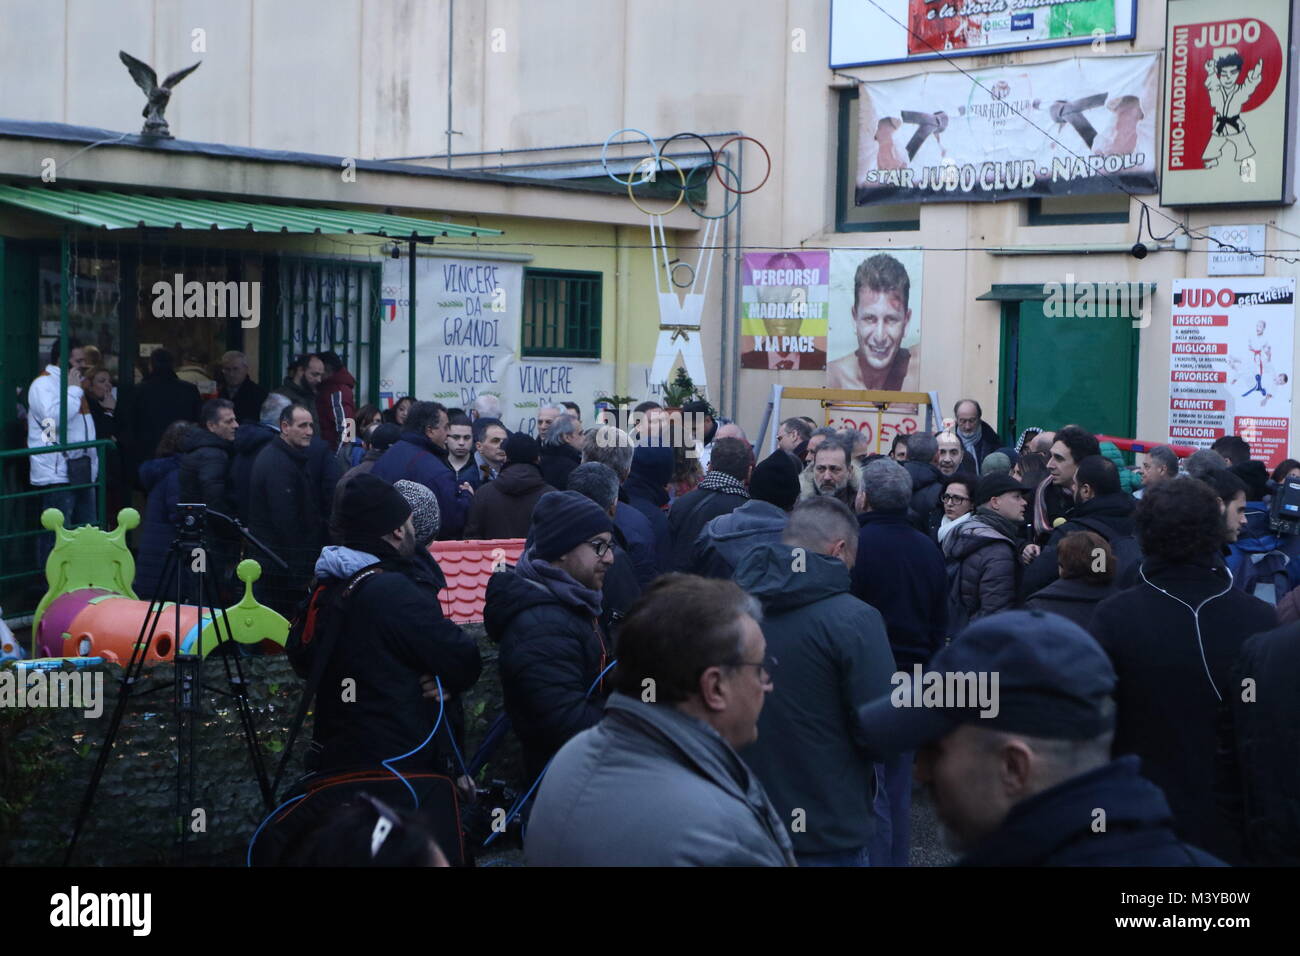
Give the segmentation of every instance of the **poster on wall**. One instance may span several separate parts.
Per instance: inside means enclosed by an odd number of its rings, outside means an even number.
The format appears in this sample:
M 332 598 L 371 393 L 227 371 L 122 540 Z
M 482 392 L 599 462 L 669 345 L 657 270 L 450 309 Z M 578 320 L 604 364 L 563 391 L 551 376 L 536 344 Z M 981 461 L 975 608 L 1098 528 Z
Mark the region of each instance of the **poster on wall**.
M 481 393 L 498 396 L 508 429 L 535 434 L 537 409 L 543 404 L 574 401 L 582 408 L 584 423 L 594 420 L 594 395 L 612 390 L 613 369 L 596 361 L 522 358 L 518 355 L 524 267 L 516 263 L 471 259 L 420 257 L 416 269 L 416 398 L 468 409 Z M 382 405 L 412 391 L 408 387 L 409 261 L 384 260 L 380 368 Z
M 919 249 L 868 250 L 838 248 L 830 253 L 829 317 L 827 343 L 827 387 L 846 389 L 880 389 L 892 391 L 921 391 L 920 364 L 922 266 L 924 252 Z
M 1289 426 L 1292 409 L 1292 369 L 1295 277 L 1219 278 L 1173 280 L 1169 433 L 1173 443 L 1205 448 L 1224 435 L 1239 435 L 1251 445 L 1252 457 L 1265 463 L 1270 470 L 1289 456 Z
M 826 369 L 830 268 L 830 255 L 826 252 L 789 251 L 776 253 L 749 253 L 744 256 L 741 313 L 741 367 L 745 369 L 819 371 Z
M 1159 54 L 1139 54 L 999 67 L 964 72 L 944 71 L 860 84 L 858 152 L 855 185 L 855 204 L 968 201 L 1121 192 L 1151 193 L 1157 190 L 1155 135 L 1158 112 Z
M 1161 205 L 1173 206 L 1218 205 L 1229 203 L 1289 202 L 1287 141 L 1291 116 L 1289 105 L 1291 0 L 1244 0 L 1226 5 L 1219 0 L 1172 0 L 1167 6 L 1167 92 L 1164 119 L 1166 148 L 1161 185 Z
M 1133 39 L 1137 0 L 868 0 L 832 0 L 831 17 L 830 67 L 837 68 L 922 59 L 976 55 L 1012 50 L 1088 44 L 1100 51 L 1109 40 Z

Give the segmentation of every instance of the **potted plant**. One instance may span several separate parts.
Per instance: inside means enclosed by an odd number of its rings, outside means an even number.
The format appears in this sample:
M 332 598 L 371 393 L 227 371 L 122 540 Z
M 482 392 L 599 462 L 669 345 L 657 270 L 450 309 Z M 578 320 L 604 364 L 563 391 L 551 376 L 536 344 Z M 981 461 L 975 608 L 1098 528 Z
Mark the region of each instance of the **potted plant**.
M 680 411 L 682 405 L 691 400 L 704 397 L 700 391 L 693 382 L 684 367 L 679 366 L 671 382 L 666 382 L 662 385 L 665 410 L 671 411 Z

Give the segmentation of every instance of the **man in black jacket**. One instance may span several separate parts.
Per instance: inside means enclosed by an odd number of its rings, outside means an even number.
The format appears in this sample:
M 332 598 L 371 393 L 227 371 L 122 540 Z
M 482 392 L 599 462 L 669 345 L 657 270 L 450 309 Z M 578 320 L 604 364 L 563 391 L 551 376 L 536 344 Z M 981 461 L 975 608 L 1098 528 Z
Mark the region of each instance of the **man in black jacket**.
M 614 560 L 612 521 L 597 504 L 576 492 L 567 491 L 545 494 L 533 510 L 532 541 L 513 570 L 493 574 L 487 586 L 484 621 L 488 637 L 500 646 L 498 661 L 506 713 L 522 746 L 529 785 L 540 774 L 554 754 L 570 737 L 600 721 L 606 690 L 603 682 L 606 668 L 614 659 L 599 623 L 605 574 Z
M 410 504 L 384 480 L 362 473 L 345 489 L 339 515 L 344 546 L 324 548 L 314 567 L 318 584 L 341 586 L 361 572 L 370 571 L 343 602 L 341 624 L 315 700 L 314 738 L 308 768 L 324 776 L 369 771 L 367 782 L 339 785 L 338 790 L 361 788 L 387 802 L 409 807 L 412 790 L 418 798 L 419 814 L 449 854 L 461 843 L 460 823 L 452 781 L 460 788 L 462 799 L 470 796 L 473 781 L 463 776 L 457 750 L 464 752 L 462 694 L 475 684 L 482 668 L 477 642 L 444 616 L 438 594 L 447 582 L 427 550 L 418 546 Z M 410 776 L 409 785 L 396 779 L 394 770 Z
M 212 509 L 228 515 L 234 515 L 234 496 L 229 484 L 229 472 L 234 437 L 238 424 L 232 402 L 220 398 L 207 401 L 202 408 L 200 426 L 193 429 L 182 439 L 181 448 L 183 455 L 180 465 L 180 500 L 189 503 L 201 503 Z
M 1215 866 L 1220 861 L 1174 836 L 1167 804 L 1159 788 L 1140 776 L 1136 757 L 1109 758 L 1114 733 L 1116 674 L 1102 650 L 1081 628 L 1066 619 L 1040 612 L 1010 611 L 975 623 L 931 660 L 930 669 L 895 674 L 893 692 L 861 709 L 859 716 L 868 747 L 879 756 L 918 748 L 917 778 L 930 792 L 949 847 L 962 854 L 961 866 Z
M 585 440 L 579 420 L 570 414 L 561 414 L 551 423 L 545 438 L 540 444 L 540 471 L 546 483 L 557 490 L 566 490 L 568 474 L 581 463 L 582 457 L 581 451 Z
M 219 397 L 233 402 L 237 421 L 241 424 L 255 424 L 259 421 L 261 406 L 269 393 L 267 389 L 250 378 L 247 356 L 241 351 L 228 351 L 222 356 L 220 369 L 222 381 L 219 390 Z
M 1074 475 L 1074 507 L 1068 519 L 1053 530 L 1046 544 L 1023 572 L 1021 602 L 1059 578 L 1057 545 L 1068 534 L 1080 531 L 1092 531 L 1103 536 L 1111 545 L 1113 553 L 1120 548 L 1122 540 L 1134 538 L 1133 514 L 1136 503 L 1132 496 L 1123 492 L 1118 471 L 1114 463 L 1101 455 L 1091 455 L 1080 461 Z M 1125 585 L 1136 580 L 1136 568 L 1129 565 L 1136 562 L 1121 560 L 1114 570 L 1114 577 Z
M 943 476 L 934 463 L 938 455 L 938 443 L 934 436 L 927 433 L 920 432 L 907 436 L 907 460 L 902 463 L 912 481 L 913 490 L 907 515 L 915 528 L 935 540 L 937 531 L 944 515 L 941 499 L 943 491 Z
M 125 410 L 119 414 L 130 433 L 130 445 L 135 461 L 143 462 L 152 458 L 164 431 L 174 421 L 181 420 L 198 423 L 202 402 L 197 387 L 189 382 L 179 379 L 175 372 L 171 353 L 164 349 L 155 349 L 150 356 L 151 371 L 135 389 Z
M 1292 622 L 1247 639 L 1232 672 L 1231 688 L 1220 740 L 1219 788 L 1229 821 L 1243 843 L 1245 861 L 1254 866 L 1300 866 L 1300 763 L 1296 751 L 1297 730 L 1300 726 L 1300 624 Z
M 749 500 L 748 484 L 753 468 L 753 455 L 747 442 L 737 438 L 724 438 L 715 440 L 707 474 L 696 488 L 674 500 L 668 514 L 668 523 L 672 549 L 673 571 L 689 572 L 693 565 L 695 543 L 704 526 L 713 518 L 733 512 Z
M 961 399 L 954 405 L 954 416 L 956 424 L 955 434 L 963 446 L 964 454 L 960 469 L 975 477 L 980 476 L 982 463 L 987 456 L 1002 447 L 1002 442 L 995 429 L 982 419 L 982 409 L 978 402 L 973 399 Z
M 266 443 L 259 454 L 250 473 L 248 522 L 251 531 L 290 566 L 284 571 L 266 566 L 264 603 L 288 617 L 292 617 L 325 540 L 325 519 L 318 492 L 308 472 L 308 451 L 313 433 L 311 410 L 304 406 L 291 403 L 280 414 L 280 436 Z
M 1243 691 L 1232 679 L 1231 669 L 1247 637 L 1275 626 L 1273 607 L 1235 588 L 1219 553 L 1226 535 L 1223 517 L 1215 492 L 1196 480 L 1173 480 L 1151 488 L 1139 504 L 1134 521 L 1144 557 L 1139 584 L 1098 604 L 1088 629 L 1110 656 L 1118 676 L 1118 718 L 1114 746 L 1115 754 L 1135 753 L 1142 758 L 1143 773 L 1166 793 L 1180 837 L 1201 846 L 1231 863 L 1240 860 L 1239 847 L 1214 802 L 1214 778 L 1218 711 L 1225 702 Z

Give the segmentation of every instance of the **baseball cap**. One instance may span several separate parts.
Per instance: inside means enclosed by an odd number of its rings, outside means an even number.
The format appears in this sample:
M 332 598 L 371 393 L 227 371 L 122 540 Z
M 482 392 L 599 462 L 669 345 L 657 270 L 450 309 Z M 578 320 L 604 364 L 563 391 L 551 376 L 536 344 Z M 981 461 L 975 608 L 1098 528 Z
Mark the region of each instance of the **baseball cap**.
M 974 502 L 975 507 L 985 504 L 994 497 L 1012 491 L 1024 492 L 1030 490 L 1006 473 L 994 473 L 981 478 L 975 489 Z
M 858 708 L 861 730 L 872 754 L 891 755 L 915 750 L 965 724 L 1050 739 L 1087 740 L 1115 727 L 1114 708 L 1104 704 L 1115 692 L 1117 678 L 1109 657 L 1091 635 L 1065 617 L 1037 610 L 1002 612 L 975 622 L 933 657 L 927 669 L 918 664 L 893 676 L 893 692 Z

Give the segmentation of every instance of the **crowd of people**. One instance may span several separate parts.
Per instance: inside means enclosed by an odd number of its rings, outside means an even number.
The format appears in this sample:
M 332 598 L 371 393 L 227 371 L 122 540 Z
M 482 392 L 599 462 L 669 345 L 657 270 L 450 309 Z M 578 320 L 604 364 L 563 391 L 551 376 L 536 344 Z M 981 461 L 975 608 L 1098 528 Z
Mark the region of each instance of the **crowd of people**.
M 368 793 L 293 841 L 283 860 L 321 860 L 322 847 L 371 847 L 367 863 L 394 859 L 340 826 L 382 829 L 412 861 L 470 858 L 455 824 L 461 805 L 480 799 L 465 769 L 461 695 L 479 680 L 482 663 L 477 643 L 444 616 L 438 595 L 446 582 L 428 547 L 434 539 L 524 538 L 522 556 L 489 578 L 484 627 L 496 649 L 505 719 L 522 747 L 525 776 L 511 816 L 526 817 L 525 856 L 536 865 L 907 865 L 914 779 L 926 786 L 951 847 L 970 865 L 1205 865 L 1300 862 L 1300 788 L 1292 738 L 1300 710 L 1300 611 L 1292 537 L 1271 524 L 1269 497 L 1300 465 L 1291 460 L 1269 475 L 1236 435 L 1182 460 L 1173 448 L 1150 449 L 1139 471 L 1080 425 L 1030 430 L 1004 443 L 974 400 L 962 400 L 941 432 L 901 435 L 880 455 L 858 436 L 792 417 L 777 426 L 775 452 L 760 456 L 741 428 L 696 405 L 704 430 L 670 448 L 671 413 L 648 401 L 636 432 L 585 423 L 576 404 L 541 407 L 535 437 L 508 429 L 491 395 L 462 410 L 406 399 L 387 410 L 354 407 L 351 377 L 333 355 L 299 357 L 278 389 L 263 395 L 235 353 L 222 362 L 224 396 L 172 417 L 183 396 L 156 352 L 157 393 L 175 392 L 173 403 L 131 423 L 157 450 L 137 466 L 149 502 L 139 540 L 137 593 L 155 588 L 176 501 L 196 501 L 242 520 L 288 567 L 268 570 L 264 601 L 293 616 L 306 595 L 337 587 L 339 641 L 325 673 L 355 681 L 353 696 L 322 695 L 308 770 L 315 776 L 381 769 L 395 780 L 446 778 L 455 784 L 417 814 L 396 807 L 402 795 Z M 32 479 L 77 521 L 67 456 L 33 456 Z M 31 393 L 33 429 L 60 395 L 58 354 Z M 246 543 L 214 533 L 215 557 L 232 565 Z M 74 348 L 68 373 L 87 373 Z

